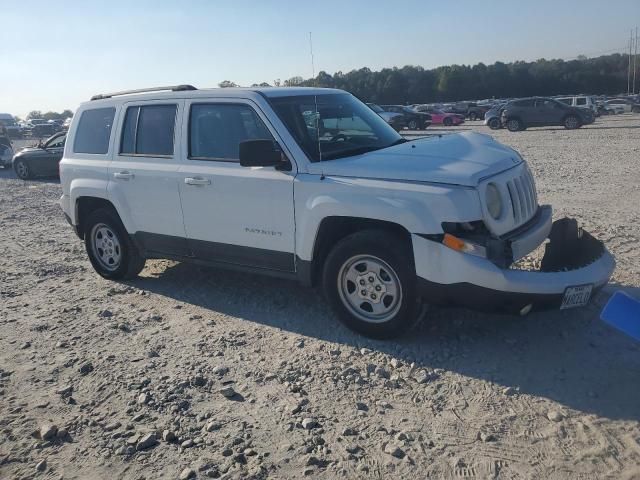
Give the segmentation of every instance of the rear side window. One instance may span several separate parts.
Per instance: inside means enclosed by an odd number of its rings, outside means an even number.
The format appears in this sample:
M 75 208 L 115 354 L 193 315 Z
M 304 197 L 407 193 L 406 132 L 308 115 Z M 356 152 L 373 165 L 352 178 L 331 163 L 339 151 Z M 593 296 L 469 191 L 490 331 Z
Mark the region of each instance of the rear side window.
M 231 104 L 195 104 L 191 106 L 189 125 L 189 157 L 196 159 L 206 159 L 234 161 L 239 161 L 239 145 L 242 141 L 258 139 L 273 139 L 269 131 L 253 109 L 247 105 Z
M 529 99 L 527 100 L 523 100 L 515 101 L 511 104 L 518 107 L 533 107 L 534 101 L 533 99 Z
M 109 141 L 115 112 L 114 106 L 108 108 L 102 108 L 86 110 L 82 112 L 76 132 L 73 149 L 74 153 L 101 154 L 108 154 Z
M 174 152 L 174 131 L 177 105 L 148 105 L 144 106 L 128 107 L 125 118 L 122 133 L 120 153 L 134 155 L 168 156 L 172 156 Z
M 584 97 L 580 98 L 577 98 L 577 105 L 586 105 L 587 101 L 588 100 Z

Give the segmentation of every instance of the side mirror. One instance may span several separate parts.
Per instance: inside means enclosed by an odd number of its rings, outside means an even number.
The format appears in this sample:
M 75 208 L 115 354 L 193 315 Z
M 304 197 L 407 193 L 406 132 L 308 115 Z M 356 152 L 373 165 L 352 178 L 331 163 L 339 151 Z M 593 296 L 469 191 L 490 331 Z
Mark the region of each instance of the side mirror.
M 239 143 L 239 157 L 241 166 L 246 167 L 281 167 L 289 163 L 283 159 L 282 153 L 276 142 L 266 139 L 259 139 L 255 140 L 247 140 Z

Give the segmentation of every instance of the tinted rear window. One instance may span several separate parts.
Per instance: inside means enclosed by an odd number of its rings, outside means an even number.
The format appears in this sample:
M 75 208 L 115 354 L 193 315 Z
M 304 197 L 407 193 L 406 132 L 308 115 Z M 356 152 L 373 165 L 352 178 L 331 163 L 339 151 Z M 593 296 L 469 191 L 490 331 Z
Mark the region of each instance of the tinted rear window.
M 76 131 L 73 149 L 74 153 L 105 154 L 108 152 L 109 142 L 115 111 L 115 107 L 92 109 L 83 111 Z
M 174 130 L 177 105 L 149 105 L 145 106 L 128 107 L 123 128 L 120 154 L 126 154 L 169 156 L 173 155 L 174 145 Z

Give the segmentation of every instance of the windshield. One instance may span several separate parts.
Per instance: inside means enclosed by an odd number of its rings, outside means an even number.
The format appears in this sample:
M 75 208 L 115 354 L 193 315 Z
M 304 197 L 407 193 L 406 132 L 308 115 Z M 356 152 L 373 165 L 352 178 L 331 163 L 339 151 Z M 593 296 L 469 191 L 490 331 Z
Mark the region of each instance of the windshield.
M 301 96 L 290 96 L 270 99 L 271 104 L 279 117 L 299 145 L 314 162 L 347 157 L 385 148 L 405 141 L 401 136 L 370 108 L 348 93 Z

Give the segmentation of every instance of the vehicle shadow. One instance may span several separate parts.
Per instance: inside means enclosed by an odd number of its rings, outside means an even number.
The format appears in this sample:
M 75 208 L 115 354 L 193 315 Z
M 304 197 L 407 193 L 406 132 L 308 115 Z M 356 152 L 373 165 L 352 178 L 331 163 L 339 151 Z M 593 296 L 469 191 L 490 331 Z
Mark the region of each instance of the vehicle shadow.
M 634 393 L 640 378 L 640 349 L 637 343 L 599 321 L 599 314 L 614 289 L 640 290 L 633 286 L 611 285 L 596 295 L 591 305 L 582 309 L 535 313 L 522 317 L 481 314 L 461 309 L 430 308 L 423 319 L 410 334 L 388 341 L 371 340 L 351 332 L 339 323 L 325 304 L 319 290 L 301 287 L 295 282 L 159 260 L 144 271 L 142 276 L 129 284 L 179 301 L 289 332 L 360 349 L 364 347 L 390 355 L 406 363 L 414 362 L 417 368 L 442 369 L 467 377 L 484 380 L 501 388 L 512 387 L 521 393 L 549 398 L 567 407 L 606 418 L 640 420 L 640 406 Z
M 43 183 L 60 184 L 60 179 L 57 177 L 36 177 L 31 179 L 23 181 L 26 183 L 31 182 L 39 183 Z M 8 168 L 2 169 L 0 167 L 0 179 L 14 179 L 20 181 L 12 168 Z

